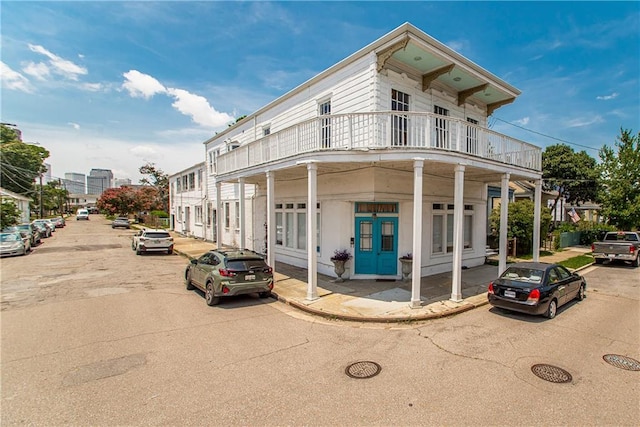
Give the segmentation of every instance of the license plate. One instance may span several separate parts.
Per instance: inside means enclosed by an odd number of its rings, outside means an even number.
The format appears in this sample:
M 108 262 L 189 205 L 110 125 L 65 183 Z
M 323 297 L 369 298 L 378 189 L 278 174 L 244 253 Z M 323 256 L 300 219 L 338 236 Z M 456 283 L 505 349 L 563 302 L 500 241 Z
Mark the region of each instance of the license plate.
M 249 281 L 250 280 L 255 280 L 256 278 L 256 276 L 254 275 L 245 275 L 245 280 Z
M 510 298 L 514 298 L 516 297 L 516 293 L 515 291 L 505 290 L 504 295 L 506 297 Z

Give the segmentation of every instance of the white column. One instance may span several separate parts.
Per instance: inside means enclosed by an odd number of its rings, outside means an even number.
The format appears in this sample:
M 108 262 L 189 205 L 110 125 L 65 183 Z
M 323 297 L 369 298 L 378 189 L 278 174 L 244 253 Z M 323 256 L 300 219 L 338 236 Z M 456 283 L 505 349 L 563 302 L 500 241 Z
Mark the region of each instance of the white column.
M 423 175 L 424 159 L 415 158 L 414 161 L 414 183 L 413 206 L 413 245 L 412 254 L 413 258 L 412 267 L 412 286 L 410 308 L 421 308 L 421 296 L 420 298 L 421 288 L 422 232 Z
M 462 300 L 462 293 L 461 286 L 463 241 L 464 221 L 464 179 L 465 165 L 456 165 L 455 170 L 454 199 L 454 214 L 453 243 L 453 263 L 451 300 L 458 302 Z
M 246 239 L 245 214 L 245 178 L 238 178 L 239 186 L 239 219 L 240 221 L 239 226 L 240 230 L 239 241 L 239 249 L 247 248 Z
M 276 236 L 275 203 L 275 174 L 271 171 L 266 171 L 267 189 L 267 240 L 266 244 L 267 252 L 267 264 L 275 270 L 275 242 Z
M 498 274 L 502 274 L 506 270 L 506 266 L 508 246 L 508 215 L 509 193 L 509 186 L 510 174 L 507 173 L 503 175 L 501 185 L 501 201 L 499 243 L 499 269 Z
M 223 222 L 222 224 L 224 214 L 223 211 L 221 197 L 221 182 L 216 181 L 216 225 L 216 244 L 218 249 L 222 249 L 222 238 Z
M 317 286 L 317 220 L 316 216 L 317 208 L 317 164 L 311 162 L 307 163 L 308 177 L 308 190 L 307 213 L 307 237 L 308 275 L 307 300 L 313 300 L 318 299 Z
M 534 218 L 533 227 L 533 261 L 538 263 L 540 254 L 541 220 L 541 195 L 542 179 L 535 180 Z

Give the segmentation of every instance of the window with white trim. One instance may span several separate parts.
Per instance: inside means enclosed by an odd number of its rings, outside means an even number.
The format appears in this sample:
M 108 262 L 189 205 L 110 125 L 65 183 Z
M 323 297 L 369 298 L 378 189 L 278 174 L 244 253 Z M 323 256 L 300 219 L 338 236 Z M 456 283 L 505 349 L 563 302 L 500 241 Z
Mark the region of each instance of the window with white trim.
M 190 190 L 194 190 L 195 188 L 195 172 L 192 172 L 188 174 L 188 189 Z
M 230 206 L 229 202 L 225 202 L 224 205 L 224 225 L 226 229 L 229 229 L 230 225 Z
M 198 169 L 197 176 L 197 185 L 198 189 L 202 189 L 203 173 L 202 169 Z
M 307 242 L 307 214 L 306 203 L 278 203 L 275 205 L 276 215 L 276 245 L 298 250 L 302 251 L 306 250 Z M 317 248 L 319 252 L 320 244 L 320 205 L 318 202 L 317 207 L 317 232 L 316 236 L 318 245 Z
M 328 118 L 320 118 L 320 129 L 321 133 L 320 138 L 322 148 L 327 148 L 331 147 L 331 118 L 327 117 Z M 322 116 L 331 115 L 331 101 L 329 100 L 320 104 L 319 105 L 319 115 Z
M 454 244 L 453 238 L 454 222 L 454 204 L 434 203 L 432 206 L 433 211 L 432 216 L 432 253 L 437 254 L 452 253 Z M 473 249 L 473 235 L 474 209 L 473 205 L 464 205 L 463 226 L 463 249 Z
M 435 117 L 435 146 L 439 148 L 449 148 L 449 138 L 448 119 Z M 434 114 L 442 116 L 449 116 L 449 110 L 439 106 L 434 105 Z
M 397 146 L 406 146 L 408 141 L 408 119 L 407 115 L 392 115 L 392 129 L 391 144 Z M 398 90 L 392 89 L 391 98 L 391 111 L 409 111 L 409 95 Z
M 197 224 L 201 224 L 203 220 L 203 210 L 201 205 L 197 205 L 196 207 L 195 205 L 195 221 Z

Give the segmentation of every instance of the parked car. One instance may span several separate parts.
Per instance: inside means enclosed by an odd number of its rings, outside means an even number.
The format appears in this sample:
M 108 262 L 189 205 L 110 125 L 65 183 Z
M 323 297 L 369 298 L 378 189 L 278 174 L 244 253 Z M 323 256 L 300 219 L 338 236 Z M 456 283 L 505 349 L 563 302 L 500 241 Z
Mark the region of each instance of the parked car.
M 1 231 L 4 233 L 17 233 L 21 238 L 24 243 L 25 248 L 26 252 L 30 252 L 32 247 L 31 241 L 32 237 L 30 232 L 26 230 L 18 228 L 15 226 L 9 226 L 11 227 L 6 227 Z
M 48 223 L 46 222 L 42 222 L 35 220 L 31 222 L 33 223 L 31 224 L 38 228 L 39 233 L 40 231 L 41 238 L 49 238 L 51 235 L 51 229 Z
M 221 297 L 257 293 L 262 299 L 270 296 L 274 284 L 272 268 L 267 265 L 263 257 L 256 253 L 248 250 L 220 251 L 213 250 L 206 253 L 197 259 L 192 260 L 185 270 L 185 281 L 187 290 L 191 290 L 197 287 L 205 292 L 205 301 L 210 306 L 218 304 Z
M 76 220 L 89 220 L 89 211 L 86 209 L 78 209 L 76 215 Z
M 138 256 L 146 252 L 165 252 L 169 255 L 173 253 L 173 239 L 167 230 L 160 229 L 141 229 L 132 239 L 132 248 Z
M 581 300 L 585 299 L 586 280 L 580 275 L 560 265 L 545 263 L 524 262 L 510 265 L 499 278 L 490 283 L 488 290 L 488 300 L 490 304 L 496 307 L 509 310 L 537 315 L 543 315 L 550 319 L 554 318 L 559 307 L 575 299 Z
M 5 228 L 5 231 L 20 231 L 23 235 L 28 237 L 30 242 L 29 246 L 29 250 L 34 246 L 41 242 L 41 236 L 38 229 L 34 226 L 29 223 L 23 223 L 19 224 Z
M 89 214 L 99 214 L 99 209 L 96 207 L 90 207 L 86 210 L 88 210 Z
M 25 255 L 28 251 L 27 246 L 20 232 L 15 231 L 13 232 L 4 232 L 0 233 L 0 256 Z
M 60 216 L 52 218 L 49 219 L 54 223 L 56 228 L 61 228 L 65 226 L 66 224 L 64 218 Z
M 622 261 L 629 262 L 636 267 L 640 267 L 640 233 L 636 232 L 622 231 L 616 232 L 608 232 L 601 241 L 592 243 L 592 250 L 594 258 L 596 264 L 601 264 L 605 261 Z
M 128 218 L 126 217 L 116 217 L 112 223 L 112 228 L 116 228 L 120 227 L 130 229 L 130 222 Z
M 50 237 L 53 232 L 54 230 L 55 232 L 55 227 L 52 226 L 51 222 L 47 219 L 37 219 L 33 221 L 32 220 L 32 224 L 37 225 L 44 227 L 46 231 L 45 230 L 44 235 L 41 229 L 41 236 L 46 238 Z

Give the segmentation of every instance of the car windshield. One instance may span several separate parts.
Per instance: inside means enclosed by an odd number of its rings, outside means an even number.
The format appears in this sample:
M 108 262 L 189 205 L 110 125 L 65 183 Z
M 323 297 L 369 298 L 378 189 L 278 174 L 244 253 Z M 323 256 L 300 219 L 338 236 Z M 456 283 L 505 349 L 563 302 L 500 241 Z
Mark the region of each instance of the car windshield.
M 509 267 L 501 276 L 501 278 L 506 279 L 538 284 L 541 283 L 544 274 L 543 270 L 535 269 L 531 268 L 517 267 Z
M 0 241 L 5 242 L 10 242 L 17 241 L 21 240 L 18 235 L 11 233 L 6 233 L 4 234 L 0 234 Z
M 267 267 L 267 266 L 263 259 L 257 258 L 246 258 L 242 259 L 228 259 L 226 265 L 229 270 L 240 271 L 247 271 L 253 269 L 262 269 Z
M 119 217 L 114 220 L 116 221 L 128 221 L 128 218 L 123 217 Z

